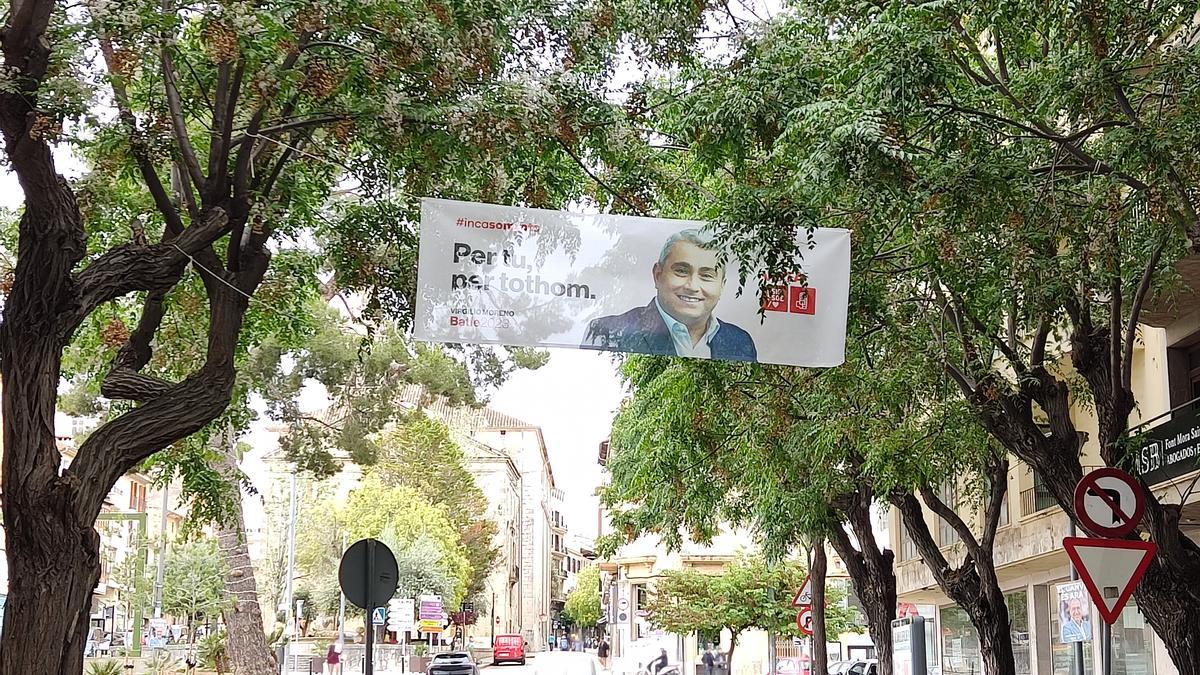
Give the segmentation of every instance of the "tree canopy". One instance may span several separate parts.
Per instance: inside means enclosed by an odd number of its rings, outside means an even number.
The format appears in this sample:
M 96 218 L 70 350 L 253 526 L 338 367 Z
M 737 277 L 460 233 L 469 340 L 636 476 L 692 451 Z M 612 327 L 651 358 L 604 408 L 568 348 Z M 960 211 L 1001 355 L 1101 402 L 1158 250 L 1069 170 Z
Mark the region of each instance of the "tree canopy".
M 224 590 L 225 567 L 215 539 L 201 539 L 174 544 L 170 548 L 165 563 L 163 582 L 163 608 L 166 613 L 185 618 L 189 626 L 193 626 L 193 620 L 201 616 L 212 617 L 219 613 L 227 601 Z
M 797 562 L 785 560 L 770 564 L 763 557 L 742 557 L 729 563 L 718 573 L 710 574 L 693 569 L 664 571 L 655 582 L 647 609 L 649 622 L 673 633 L 684 635 L 696 632 L 712 635 L 727 630 L 732 635 L 726 660 L 732 670 L 732 657 L 740 634 L 751 628 L 775 631 L 778 635 L 792 636 L 799 635 L 792 599 L 807 575 L 805 567 Z M 841 606 L 842 595 L 832 591 L 826 611 L 827 632 L 832 640 L 851 627 L 850 612 Z
M 577 574 L 575 586 L 567 596 L 563 611 L 575 625 L 585 628 L 598 625 L 603 616 L 600 593 L 599 580 L 599 567 L 595 565 L 588 565 Z

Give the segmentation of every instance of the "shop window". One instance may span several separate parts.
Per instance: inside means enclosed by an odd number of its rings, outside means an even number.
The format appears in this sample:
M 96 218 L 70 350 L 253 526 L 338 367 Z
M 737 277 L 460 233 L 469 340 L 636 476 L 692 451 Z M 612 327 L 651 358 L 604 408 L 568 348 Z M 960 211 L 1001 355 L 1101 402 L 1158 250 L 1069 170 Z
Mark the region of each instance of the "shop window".
M 1016 675 L 1029 675 L 1032 671 L 1031 664 L 1033 656 L 1030 640 L 1028 595 L 1025 589 L 1005 595 L 1005 602 L 1009 614 L 1011 639 Z
M 1113 675 L 1151 675 L 1156 672 L 1154 662 L 1154 652 L 1151 629 L 1138 609 L 1135 601 L 1131 598 L 1112 628 L 1113 642 Z
M 940 612 L 941 636 L 942 642 L 941 647 L 942 675 L 978 675 L 983 672 L 979 637 L 966 612 L 954 605 L 941 608 Z

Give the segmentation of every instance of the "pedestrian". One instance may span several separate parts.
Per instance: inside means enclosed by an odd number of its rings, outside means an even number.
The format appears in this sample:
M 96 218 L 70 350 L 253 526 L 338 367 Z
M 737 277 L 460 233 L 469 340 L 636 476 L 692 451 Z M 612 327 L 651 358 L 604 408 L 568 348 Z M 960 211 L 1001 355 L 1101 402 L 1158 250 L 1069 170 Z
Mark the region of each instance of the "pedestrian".
M 701 660 L 706 668 L 706 675 L 714 675 L 714 667 L 716 659 L 713 653 L 713 645 L 709 642 Z
M 549 650 L 553 651 L 556 646 L 556 636 L 552 634 L 548 636 L 548 644 Z
M 187 675 L 190 675 L 195 672 L 195 668 L 197 664 L 196 654 L 190 651 L 185 658 L 185 666 Z
M 342 669 L 340 657 L 342 649 L 341 641 L 339 640 L 329 646 L 326 657 L 327 672 L 333 675 L 341 675 Z
M 597 655 L 600 661 L 602 669 L 608 670 L 610 647 L 606 639 L 602 637 L 597 647 Z

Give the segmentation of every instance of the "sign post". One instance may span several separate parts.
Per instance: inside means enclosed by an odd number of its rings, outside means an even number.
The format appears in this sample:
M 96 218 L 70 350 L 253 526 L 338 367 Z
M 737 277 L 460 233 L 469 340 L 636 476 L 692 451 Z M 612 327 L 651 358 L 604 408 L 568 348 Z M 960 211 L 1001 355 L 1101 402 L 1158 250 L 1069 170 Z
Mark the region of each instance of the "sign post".
M 1111 625 L 1118 619 L 1157 551 L 1156 543 L 1137 539 L 1124 539 L 1135 531 L 1144 514 L 1145 507 L 1144 494 L 1137 480 L 1120 469 L 1105 467 L 1086 474 L 1074 492 L 1075 517 L 1096 538 L 1067 536 L 1063 541 L 1064 548 L 1104 622 L 1102 629 L 1102 675 L 1111 674 Z
M 385 544 L 374 539 L 365 539 L 356 542 L 344 553 L 339 566 L 339 583 L 347 599 L 354 604 L 364 609 L 367 625 L 365 651 L 365 675 L 373 675 L 374 620 L 376 616 L 375 609 L 384 606 L 395 592 L 398 582 L 398 566 L 393 554 Z

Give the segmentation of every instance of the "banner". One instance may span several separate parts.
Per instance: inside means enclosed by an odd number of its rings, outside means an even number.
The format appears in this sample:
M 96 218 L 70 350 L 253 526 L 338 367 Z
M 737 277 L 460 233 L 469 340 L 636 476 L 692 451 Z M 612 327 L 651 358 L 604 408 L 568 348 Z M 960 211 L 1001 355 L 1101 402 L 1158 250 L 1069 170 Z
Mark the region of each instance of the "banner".
M 760 307 L 757 273 L 749 274 L 744 292 L 739 293 L 739 263 L 718 250 L 704 222 L 640 217 L 573 213 L 431 199 L 422 203 L 415 338 L 429 341 L 591 349 L 816 367 L 834 366 L 843 363 L 849 286 L 850 236 L 845 229 L 818 229 L 802 242 L 798 276 L 772 284 Z
M 1058 607 L 1060 632 L 1060 643 L 1090 642 L 1092 638 L 1092 632 L 1090 620 L 1090 600 L 1086 589 L 1082 581 L 1072 581 L 1072 582 L 1057 584 Z

